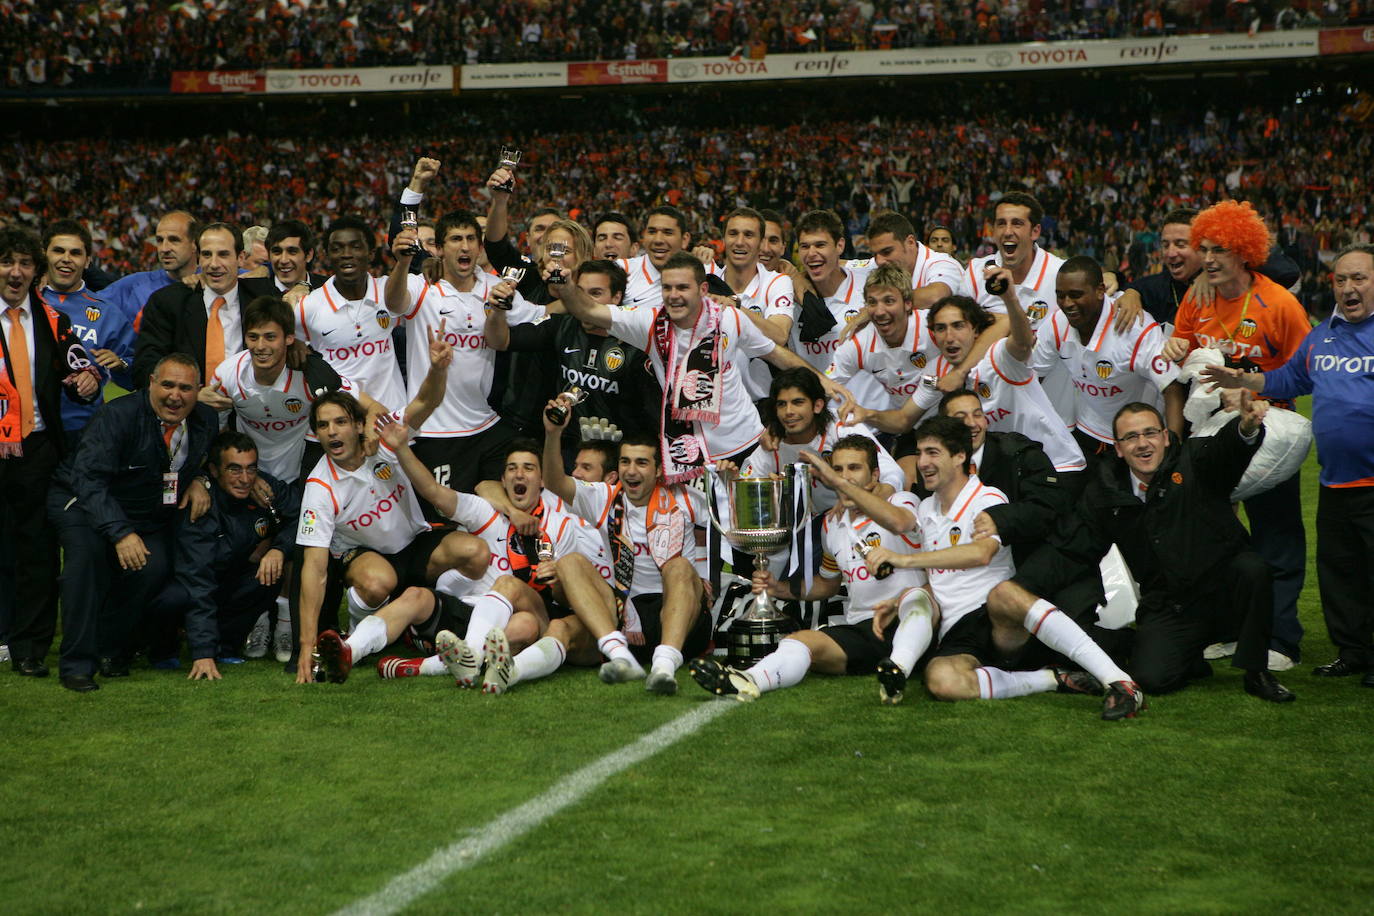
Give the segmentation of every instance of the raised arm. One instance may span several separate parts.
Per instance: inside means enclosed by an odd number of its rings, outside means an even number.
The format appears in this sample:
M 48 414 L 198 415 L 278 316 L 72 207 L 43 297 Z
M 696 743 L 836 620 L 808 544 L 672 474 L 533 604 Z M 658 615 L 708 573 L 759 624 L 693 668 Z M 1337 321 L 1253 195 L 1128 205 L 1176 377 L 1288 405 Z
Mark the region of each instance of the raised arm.
M 854 502 L 860 511 L 888 530 L 899 534 L 912 531 L 918 525 L 914 514 L 865 489 L 848 482 L 835 472 L 821 456 L 810 450 L 802 450 L 801 455 L 815 470 L 822 483 Z
M 444 399 L 448 378 L 448 370 L 453 358 L 453 351 L 445 336 L 446 319 L 441 319 L 437 328 L 425 329 L 429 342 L 430 367 L 415 397 L 406 407 L 404 414 L 406 424 L 417 431 Z
M 612 312 L 609 306 L 595 301 L 574 283 L 566 283 L 556 286 L 558 296 L 569 314 L 578 320 L 605 330 L 610 330 L 612 326 Z M 551 293 L 556 288 L 551 287 Z
M 428 502 L 446 516 L 451 517 L 457 511 L 457 496 L 455 491 L 438 483 L 433 475 L 409 446 L 410 430 L 406 424 L 397 423 L 389 419 L 379 424 L 382 441 L 395 452 L 404 473 L 414 487 L 416 495 Z
M 845 416 L 856 407 L 857 403 L 852 394 L 847 388 L 816 368 L 786 347 L 775 343 L 773 350 L 763 356 L 766 361 L 779 369 L 805 368 L 817 376 L 829 397 L 839 399 L 841 403 L 840 416 Z
M 1035 336 L 1028 317 L 1022 308 L 1016 292 L 1017 286 L 1010 270 L 1004 267 L 994 267 L 985 274 L 985 280 L 989 281 L 999 277 L 1005 280 L 1006 286 L 1000 297 L 1005 305 L 1009 328 L 1007 354 L 1021 363 L 1027 363 L 1035 344 Z M 978 363 L 971 363 L 966 359 L 964 364 L 970 367 Z M 982 354 L 977 354 L 980 360 Z
M 554 424 L 547 414 L 547 409 L 559 404 L 559 400 L 552 400 L 547 403 L 543 418 L 545 436 L 542 463 L 543 478 L 545 488 L 554 493 L 567 503 L 572 503 L 576 494 L 576 481 L 565 473 L 561 444 L 563 432 L 571 420 L 572 411 L 568 409 L 564 424 Z
M 405 229 L 397 234 L 391 247 L 395 262 L 386 282 L 384 297 L 385 306 L 392 314 L 403 315 L 408 312 L 411 306 L 410 292 L 408 283 L 409 271 L 413 257 L 412 249 L 418 239 L 415 229 Z
M 490 194 L 490 202 L 487 214 L 487 222 L 484 234 L 484 242 L 491 241 L 506 240 L 509 233 L 509 200 L 511 192 L 502 187 L 509 181 L 513 181 L 513 173 L 505 168 L 499 168 L 487 179 L 486 186 Z

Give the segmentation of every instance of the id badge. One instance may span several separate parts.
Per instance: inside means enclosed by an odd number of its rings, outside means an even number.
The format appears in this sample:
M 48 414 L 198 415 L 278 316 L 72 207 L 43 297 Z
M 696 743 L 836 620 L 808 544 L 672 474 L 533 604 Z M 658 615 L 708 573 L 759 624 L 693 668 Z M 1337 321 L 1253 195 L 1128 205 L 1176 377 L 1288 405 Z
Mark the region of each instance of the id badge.
M 167 472 L 162 475 L 162 505 L 175 506 L 178 502 L 178 474 L 175 472 Z

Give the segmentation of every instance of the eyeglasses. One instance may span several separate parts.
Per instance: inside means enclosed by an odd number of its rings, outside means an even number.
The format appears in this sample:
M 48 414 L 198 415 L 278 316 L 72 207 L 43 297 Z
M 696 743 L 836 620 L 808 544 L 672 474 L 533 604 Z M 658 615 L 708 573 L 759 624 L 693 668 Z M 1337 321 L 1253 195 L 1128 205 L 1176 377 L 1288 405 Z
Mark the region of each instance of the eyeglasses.
M 1152 439 L 1161 436 L 1165 431 L 1159 428 L 1152 427 L 1146 429 L 1130 433 L 1116 439 L 1117 443 L 1129 444 L 1133 443 L 1143 437 Z
M 223 470 L 230 476 L 246 476 L 255 477 L 258 473 L 258 466 L 254 464 L 243 466 L 235 464 L 230 464 L 225 466 Z

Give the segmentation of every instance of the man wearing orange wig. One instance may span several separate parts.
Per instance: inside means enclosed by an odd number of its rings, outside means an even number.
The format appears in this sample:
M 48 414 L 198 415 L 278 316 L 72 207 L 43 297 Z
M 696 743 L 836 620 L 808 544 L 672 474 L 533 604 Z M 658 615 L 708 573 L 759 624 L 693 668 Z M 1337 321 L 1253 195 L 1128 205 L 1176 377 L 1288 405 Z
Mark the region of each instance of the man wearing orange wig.
M 1249 203 L 1225 201 L 1201 212 L 1191 223 L 1190 244 L 1201 256 L 1203 273 L 1214 295 L 1212 303 L 1201 303 L 1191 290 L 1179 307 L 1174 334 L 1164 354 L 1177 360 L 1196 347 L 1214 347 L 1224 354 L 1227 366 L 1249 372 L 1266 372 L 1282 367 L 1312 329 L 1305 310 L 1289 292 L 1255 270 L 1269 257 L 1270 237 L 1262 220 Z M 1297 600 L 1304 583 L 1306 559 L 1305 534 L 1301 508 L 1300 473 L 1245 502 L 1255 551 L 1273 568 L 1274 616 L 1269 664 L 1272 670 L 1285 670 L 1298 661 L 1303 630 L 1298 619 Z M 1292 408 L 1292 402 L 1274 402 L 1279 406 Z M 1213 648 L 1208 653 L 1217 656 L 1224 651 Z

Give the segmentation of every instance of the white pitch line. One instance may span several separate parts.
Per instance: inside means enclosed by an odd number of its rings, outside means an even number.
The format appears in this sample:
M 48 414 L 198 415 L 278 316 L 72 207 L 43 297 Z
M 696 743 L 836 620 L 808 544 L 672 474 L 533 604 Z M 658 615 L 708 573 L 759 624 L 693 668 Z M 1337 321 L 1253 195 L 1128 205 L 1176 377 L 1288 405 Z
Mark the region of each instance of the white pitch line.
M 703 704 L 624 747 L 601 758 L 565 777 L 545 792 L 493 820 L 473 834 L 436 851 L 424 862 L 392 880 L 379 891 L 336 912 L 335 916 L 389 916 L 435 888 L 452 874 L 475 865 L 489 854 L 524 835 L 564 809 L 578 802 L 612 776 L 652 756 L 693 733 L 710 721 L 738 705 L 732 702 L 711 702 Z

